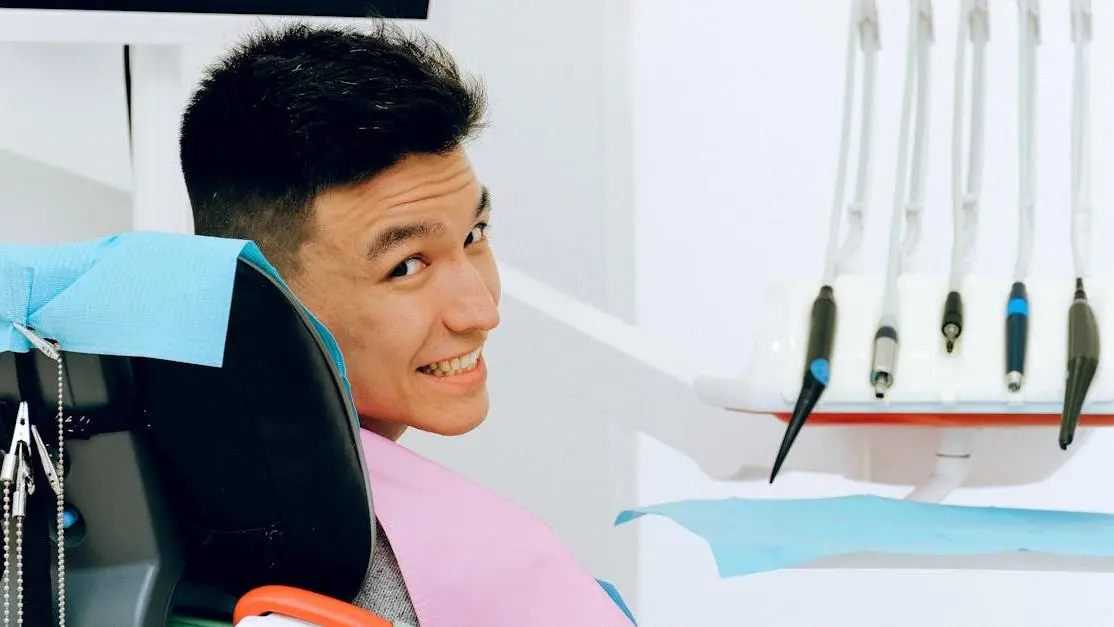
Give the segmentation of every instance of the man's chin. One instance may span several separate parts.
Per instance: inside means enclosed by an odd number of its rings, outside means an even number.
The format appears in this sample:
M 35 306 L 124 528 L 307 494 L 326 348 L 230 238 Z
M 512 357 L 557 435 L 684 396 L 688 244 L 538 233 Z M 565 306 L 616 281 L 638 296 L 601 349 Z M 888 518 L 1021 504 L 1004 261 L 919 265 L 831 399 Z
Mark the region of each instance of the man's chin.
M 399 423 L 389 423 L 378 421 L 361 420 L 361 428 L 370 431 L 391 440 L 397 440 L 409 429 L 415 430 L 435 435 L 450 437 L 464 435 L 469 433 L 481 425 L 486 418 L 470 421 L 459 421 L 448 423 L 441 422 L 427 423 L 419 423 L 410 425 Z
M 457 416 L 450 420 L 439 419 L 410 423 L 412 428 L 429 433 L 442 436 L 451 437 L 468 434 L 477 428 L 485 421 L 487 414 L 486 410 L 464 418 Z
M 450 437 L 468 434 L 485 422 L 489 412 L 489 402 L 485 389 L 471 399 L 447 403 L 438 403 L 419 408 L 415 407 L 409 412 L 386 419 L 374 419 L 361 412 L 361 427 L 388 438 L 397 440 L 408 428 L 431 434 Z
M 462 422 L 445 425 L 438 425 L 438 430 L 430 431 L 438 435 L 453 437 L 467 434 L 474 430 L 484 422 L 485 418 L 481 418 L 470 422 Z

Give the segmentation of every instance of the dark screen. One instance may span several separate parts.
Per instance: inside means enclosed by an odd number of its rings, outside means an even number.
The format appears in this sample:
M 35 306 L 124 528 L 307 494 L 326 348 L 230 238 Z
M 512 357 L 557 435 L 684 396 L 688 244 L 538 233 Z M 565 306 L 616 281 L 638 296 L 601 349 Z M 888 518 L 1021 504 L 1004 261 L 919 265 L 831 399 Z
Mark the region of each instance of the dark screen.
M 401 19 L 427 19 L 429 0 L 0 0 L 0 8 L 109 11 L 126 11 L 172 13 L 237 14 L 323 17 L 381 17 Z

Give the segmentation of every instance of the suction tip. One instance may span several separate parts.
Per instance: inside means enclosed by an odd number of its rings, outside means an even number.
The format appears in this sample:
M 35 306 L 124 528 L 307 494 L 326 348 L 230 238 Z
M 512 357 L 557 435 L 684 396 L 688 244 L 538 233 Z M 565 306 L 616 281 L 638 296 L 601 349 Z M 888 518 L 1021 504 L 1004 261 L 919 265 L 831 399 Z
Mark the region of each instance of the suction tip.
M 810 327 L 807 354 L 807 365 L 799 394 L 776 457 L 769 480 L 773 484 L 796 438 L 827 386 L 830 376 L 830 357 L 834 341 L 837 313 L 833 287 L 824 284 L 814 301 L 810 318 Z
M 1068 375 L 1063 410 L 1061 416 L 1061 425 L 1059 439 L 1061 449 L 1066 450 L 1073 440 L 1076 429 L 1079 423 L 1084 402 L 1098 365 L 1098 359 L 1077 358 L 1070 361 L 1068 369 Z
M 1069 322 L 1067 376 L 1059 439 L 1060 448 L 1064 450 L 1071 444 L 1082 413 L 1084 403 L 1098 367 L 1100 355 L 1100 345 L 1097 324 L 1093 311 L 1087 302 L 1081 279 L 1077 279 L 1074 301 L 1069 309 Z
M 784 462 L 785 457 L 779 454 L 779 455 L 774 465 L 769 478 L 769 483 L 771 486 L 774 482 L 780 470 L 781 466 Z
M 1015 371 L 1007 372 L 1006 380 L 1007 378 L 1007 385 L 1010 392 L 1016 392 L 1020 391 L 1023 382 L 1024 376 L 1021 372 Z
M 773 483 L 785 461 L 796 439 L 826 387 L 825 383 L 820 380 L 814 373 L 815 368 L 805 372 L 803 384 L 792 414 L 789 420 L 771 472 L 769 483 Z
M 779 449 L 776 459 L 773 465 L 769 479 L 769 484 L 773 484 L 779 473 L 786 459 L 799 430 L 792 427 L 793 423 L 791 422 L 783 439 L 782 445 Z

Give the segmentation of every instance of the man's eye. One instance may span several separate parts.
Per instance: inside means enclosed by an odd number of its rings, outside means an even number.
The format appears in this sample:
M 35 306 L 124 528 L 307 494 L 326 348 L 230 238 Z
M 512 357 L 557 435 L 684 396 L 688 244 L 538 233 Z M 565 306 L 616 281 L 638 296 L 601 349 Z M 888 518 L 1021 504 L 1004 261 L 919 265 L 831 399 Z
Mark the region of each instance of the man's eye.
M 478 223 L 470 232 L 465 241 L 465 246 L 469 246 L 486 238 L 486 234 L 489 227 L 488 223 Z
M 424 267 L 424 263 L 419 258 L 410 258 L 405 261 L 394 268 L 388 278 L 402 278 L 413 274 L 419 271 Z

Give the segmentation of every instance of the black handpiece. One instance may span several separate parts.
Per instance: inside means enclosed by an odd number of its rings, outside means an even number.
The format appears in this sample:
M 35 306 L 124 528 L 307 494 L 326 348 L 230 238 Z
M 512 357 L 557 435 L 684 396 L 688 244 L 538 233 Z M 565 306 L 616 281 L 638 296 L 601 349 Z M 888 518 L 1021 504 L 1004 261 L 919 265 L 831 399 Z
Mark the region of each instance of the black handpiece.
M 770 484 L 774 481 L 794 442 L 829 382 L 831 353 L 834 342 L 837 314 L 837 308 L 832 287 L 825 285 L 821 289 L 812 306 L 810 321 L 809 339 L 806 356 L 806 365 L 801 389 L 781 443 L 770 477 Z
M 963 319 L 963 305 L 961 296 L 958 291 L 951 291 L 947 296 L 945 301 L 941 331 L 945 339 L 945 347 L 948 354 L 952 353 L 958 340 L 962 333 Z
M 1026 287 L 1023 282 L 1016 282 L 1012 285 L 1007 306 L 1006 332 L 1007 338 L 1006 373 L 1007 384 L 1010 391 L 1015 392 L 1019 391 L 1023 382 L 1026 359 L 1029 310 Z
M 1100 350 L 1098 327 L 1093 311 L 1088 302 L 1081 278 L 1077 278 L 1074 298 L 1069 311 L 1067 377 L 1059 440 L 1060 447 L 1064 450 L 1072 443 L 1086 396 L 1099 364 Z

